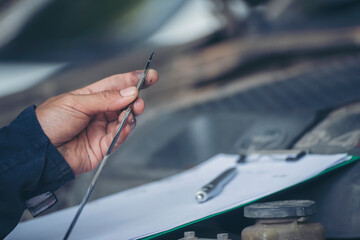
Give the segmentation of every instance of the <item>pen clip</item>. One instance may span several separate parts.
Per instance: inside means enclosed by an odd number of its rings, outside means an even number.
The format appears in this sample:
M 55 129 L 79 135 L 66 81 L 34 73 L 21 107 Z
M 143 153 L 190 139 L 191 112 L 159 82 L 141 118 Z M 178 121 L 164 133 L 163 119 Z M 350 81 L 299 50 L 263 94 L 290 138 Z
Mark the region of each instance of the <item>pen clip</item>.
M 239 153 L 239 157 L 236 161 L 237 164 L 242 164 L 252 162 L 248 159 L 250 155 L 257 155 L 257 156 L 256 160 L 252 160 L 255 161 L 259 160 L 262 156 L 274 157 L 273 158 L 274 160 L 289 161 L 297 161 L 304 157 L 305 155 L 309 153 L 310 152 L 306 150 L 292 149 L 282 149 L 280 150 L 265 150 L 253 151 L 249 151 L 245 153 Z M 283 156 L 279 159 L 278 156 Z

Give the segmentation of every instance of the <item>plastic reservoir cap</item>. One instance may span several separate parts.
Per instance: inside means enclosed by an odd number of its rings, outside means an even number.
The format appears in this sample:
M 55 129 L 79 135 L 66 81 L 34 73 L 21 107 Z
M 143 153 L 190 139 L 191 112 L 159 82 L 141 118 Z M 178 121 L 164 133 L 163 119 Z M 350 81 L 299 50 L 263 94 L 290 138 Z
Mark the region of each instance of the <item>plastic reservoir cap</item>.
M 249 205 L 244 208 L 244 216 L 250 218 L 284 218 L 299 217 L 303 217 L 310 216 L 316 213 L 316 205 L 314 201 L 308 200 L 288 200 L 284 201 L 278 201 L 263 203 L 257 203 Z

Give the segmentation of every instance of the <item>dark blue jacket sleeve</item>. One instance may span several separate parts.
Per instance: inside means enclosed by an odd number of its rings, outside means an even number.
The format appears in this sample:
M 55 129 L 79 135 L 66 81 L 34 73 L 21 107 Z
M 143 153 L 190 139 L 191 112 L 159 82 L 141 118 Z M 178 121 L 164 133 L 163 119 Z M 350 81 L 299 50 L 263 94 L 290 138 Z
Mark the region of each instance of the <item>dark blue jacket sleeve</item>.
M 22 215 L 26 207 L 26 201 L 47 192 L 53 192 L 69 181 L 73 179 L 74 175 L 72 170 L 62 156 L 52 144 L 42 130 L 35 113 L 35 105 L 24 110 L 10 125 L 0 129 L 0 239 L 2 239 L 15 227 Z

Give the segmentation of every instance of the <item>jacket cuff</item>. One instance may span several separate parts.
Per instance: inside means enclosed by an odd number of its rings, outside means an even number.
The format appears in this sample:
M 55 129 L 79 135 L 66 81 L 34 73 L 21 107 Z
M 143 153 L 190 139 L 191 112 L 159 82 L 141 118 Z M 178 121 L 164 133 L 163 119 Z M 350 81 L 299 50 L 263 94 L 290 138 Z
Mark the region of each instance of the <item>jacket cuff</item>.
M 54 194 L 52 193 L 68 182 L 75 178 L 73 171 L 66 161 L 56 148 L 50 141 L 43 131 L 39 122 L 36 116 L 35 110 L 36 106 L 31 106 L 23 112 L 23 121 L 25 129 L 32 129 L 29 136 L 36 147 L 44 149 L 45 153 L 44 155 L 45 159 L 40 182 L 41 184 L 34 194 L 35 197 L 32 197 L 26 201 L 26 205 L 34 217 L 55 204 L 57 200 Z

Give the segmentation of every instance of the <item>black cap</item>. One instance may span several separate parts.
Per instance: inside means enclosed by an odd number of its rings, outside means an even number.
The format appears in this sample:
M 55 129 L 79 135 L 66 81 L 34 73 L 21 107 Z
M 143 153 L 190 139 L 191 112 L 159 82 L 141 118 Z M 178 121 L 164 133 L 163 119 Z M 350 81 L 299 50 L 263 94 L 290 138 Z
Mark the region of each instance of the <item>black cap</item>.
M 310 216 L 316 213 L 316 206 L 314 201 L 308 200 L 288 200 L 284 201 L 279 201 L 263 203 L 258 203 L 249 205 L 244 208 L 244 216 L 250 218 L 282 218 L 299 217 L 303 217 Z

